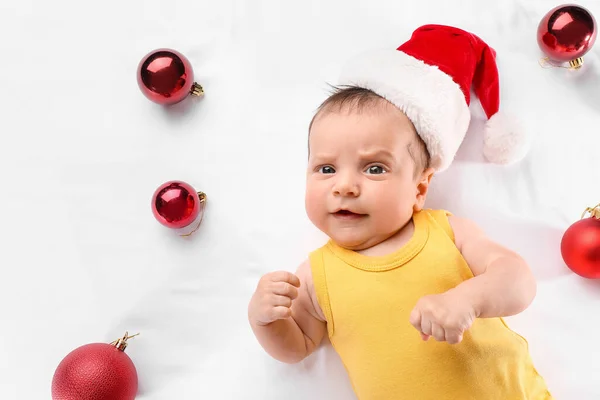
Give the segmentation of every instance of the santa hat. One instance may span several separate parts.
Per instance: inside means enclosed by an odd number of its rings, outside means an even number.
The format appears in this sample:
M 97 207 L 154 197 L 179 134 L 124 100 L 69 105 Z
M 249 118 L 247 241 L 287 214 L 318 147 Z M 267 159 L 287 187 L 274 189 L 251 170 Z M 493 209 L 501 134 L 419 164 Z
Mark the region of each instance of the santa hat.
M 349 61 L 343 68 L 339 83 L 367 88 L 382 96 L 402 110 L 413 123 L 418 133 L 426 145 L 431 157 L 431 166 L 439 171 L 444 170 L 450 165 L 468 129 L 470 121 L 470 91 L 472 87 L 487 117 L 484 133 L 484 155 L 491 163 L 506 164 L 520 160 L 527 152 L 527 139 L 525 134 L 514 126 L 514 121 L 499 113 L 500 98 L 498 69 L 495 60 L 496 52 L 474 34 L 453 27 L 438 25 L 425 25 L 414 31 L 410 40 L 394 50 L 390 49 L 368 51 Z

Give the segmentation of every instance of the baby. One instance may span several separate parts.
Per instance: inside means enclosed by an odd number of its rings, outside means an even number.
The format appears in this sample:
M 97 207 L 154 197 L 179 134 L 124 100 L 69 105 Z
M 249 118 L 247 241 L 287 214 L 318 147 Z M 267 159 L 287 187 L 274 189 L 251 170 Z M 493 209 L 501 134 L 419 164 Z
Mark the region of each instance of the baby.
M 536 283 L 527 265 L 518 254 L 490 240 L 474 223 L 445 211 L 424 208 L 426 197 L 434 173 L 448 167 L 467 129 L 470 81 L 489 117 L 484 150 L 488 159 L 501 164 L 519 159 L 524 153 L 516 134 L 494 129 L 507 126 L 497 123 L 498 94 L 494 52 L 476 36 L 452 27 L 429 25 L 416 29 L 410 41 L 393 51 L 366 54 L 350 62 L 342 75 L 342 84 L 319 108 L 309 128 L 309 155 L 306 185 L 306 209 L 309 219 L 330 238 L 324 246 L 312 252 L 294 273 L 283 271 L 269 273 L 262 277 L 248 307 L 249 322 L 257 339 L 268 354 L 284 363 L 298 363 L 315 351 L 327 334 L 348 372 L 355 393 L 360 400 L 431 399 L 490 400 L 529 399 L 553 399 L 544 382 L 532 363 L 526 340 L 508 328 L 502 318 L 525 311 L 535 296 Z M 442 68 L 434 65 L 443 54 Z

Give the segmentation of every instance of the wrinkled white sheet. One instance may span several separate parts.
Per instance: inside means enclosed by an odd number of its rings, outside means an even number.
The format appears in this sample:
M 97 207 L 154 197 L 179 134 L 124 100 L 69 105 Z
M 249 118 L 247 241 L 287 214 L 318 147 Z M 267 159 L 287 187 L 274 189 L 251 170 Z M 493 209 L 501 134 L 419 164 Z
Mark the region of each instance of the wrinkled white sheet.
M 139 334 L 126 349 L 140 373 L 139 399 L 354 399 L 340 361 L 328 344 L 300 365 L 283 365 L 269 358 L 256 343 L 246 322 L 246 305 L 260 275 L 275 269 L 293 270 L 325 238 L 307 221 L 303 206 L 307 124 L 346 57 L 372 46 L 396 48 L 421 24 L 442 22 L 475 32 L 497 50 L 502 82 L 502 108 L 520 117 L 524 127 L 535 136 L 531 151 L 525 161 L 513 167 L 488 166 L 480 156 L 483 115 L 476 99 L 472 105 L 474 116 L 470 132 L 451 169 L 436 177 L 428 205 L 476 219 L 492 237 L 524 254 L 539 280 L 538 298 L 526 312 L 507 321 L 528 339 L 535 362 L 557 399 L 600 399 L 600 283 L 585 280 L 571 273 L 562 262 L 559 246 L 562 233 L 588 207 L 600 202 L 600 43 L 585 58 L 585 67 L 577 72 L 540 68 L 535 28 L 544 13 L 559 3 L 547 0 L 460 1 L 312 0 L 302 2 L 225 0 L 113 1 L 102 2 L 13 0 L 0 3 L 0 116 L 1 232 L 0 251 L 0 399 L 47 399 L 54 369 L 69 351 L 88 342 L 111 342 L 126 331 Z M 146 100 L 138 90 L 135 75 L 137 63 L 146 52 L 159 47 L 172 47 L 186 54 L 207 94 L 201 101 L 187 101 L 167 111 Z M 208 206 L 201 230 L 189 240 L 179 238 L 153 220 L 149 201 L 155 188 L 170 179 L 181 179 L 208 193 Z M 589 0 L 579 2 L 600 18 L 600 3 Z

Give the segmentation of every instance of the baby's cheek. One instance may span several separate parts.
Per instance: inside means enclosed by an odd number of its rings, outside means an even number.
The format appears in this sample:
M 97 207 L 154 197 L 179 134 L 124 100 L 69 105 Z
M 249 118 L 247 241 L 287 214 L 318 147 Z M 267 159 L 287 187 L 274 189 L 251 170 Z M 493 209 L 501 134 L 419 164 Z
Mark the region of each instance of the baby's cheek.
M 325 199 L 317 191 L 313 189 L 307 188 L 305 198 L 305 207 L 308 217 L 315 225 L 319 226 L 322 222 L 323 217 L 325 204 Z
M 383 224 L 393 224 L 397 223 L 398 218 L 404 213 L 402 211 L 403 207 L 401 201 L 399 201 L 399 197 L 397 194 L 383 193 L 379 193 L 376 200 L 377 204 L 377 208 L 378 220 Z

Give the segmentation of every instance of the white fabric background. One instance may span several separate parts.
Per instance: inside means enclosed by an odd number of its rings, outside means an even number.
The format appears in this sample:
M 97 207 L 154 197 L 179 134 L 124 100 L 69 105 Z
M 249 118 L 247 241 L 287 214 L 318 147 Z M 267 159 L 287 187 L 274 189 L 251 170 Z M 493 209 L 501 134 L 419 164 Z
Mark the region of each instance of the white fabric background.
M 140 333 L 126 350 L 140 373 L 139 399 L 354 399 L 342 366 L 328 344 L 301 364 L 290 366 L 271 360 L 256 343 L 246 320 L 246 305 L 261 274 L 277 269 L 294 270 L 304 257 L 325 239 L 306 219 L 303 203 L 307 124 L 347 56 L 374 46 L 396 48 L 421 24 L 442 22 L 475 32 L 497 50 L 502 84 L 502 108 L 521 117 L 524 126 L 535 138 L 528 158 L 512 168 L 487 165 L 480 155 L 483 114 L 476 100 L 472 103 L 473 119 L 470 132 L 451 170 L 437 176 L 427 206 L 443 208 L 478 221 L 492 237 L 524 254 L 540 282 L 536 300 L 527 311 L 507 321 L 529 340 L 534 360 L 557 399 L 596 399 L 600 397 L 600 313 L 600 283 L 577 278 L 562 262 L 559 246 L 562 233 L 588 207 L 600 202 L 600 44 L 586 56 L 584 70 L 540 69 L 535 30 L 544 13 L 560 3 L 548 0 L 456 1 L 311 0 L 302 2 L 225 0 L 113 1 L 98 2 L 22 0 L 0 2 L 0 128 L 1 220 L 0 229 L 0 399 L 49 399 L 53 371 L 66 354 L 83 343 L 114 341 L 126 331 Z M 137 88 L 135 73 L 140 57 L 159 46 L 175 48 L 188 56 L 207 95 L 200 102 L 190 99 L 168 111 L 146 100 Z M 184 180 L 208 194 L 208 206 L 201 230 L 190 240 L 181 239 L 152 219 L 150 197 L 157 186 L 173 179 Z M 589 0 L 579 2 L 600 18 L 600 3 Z

